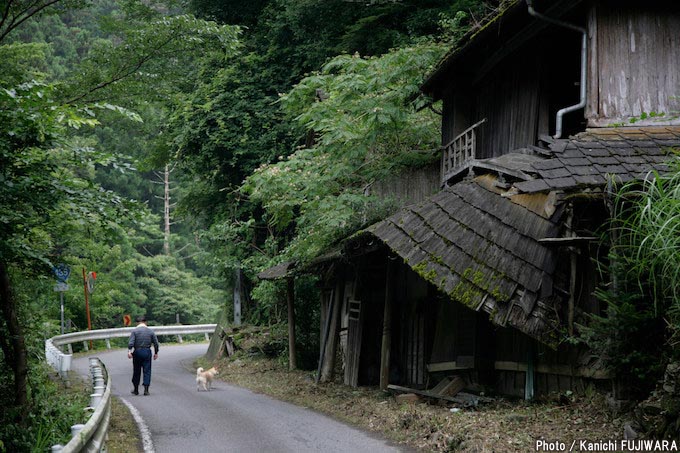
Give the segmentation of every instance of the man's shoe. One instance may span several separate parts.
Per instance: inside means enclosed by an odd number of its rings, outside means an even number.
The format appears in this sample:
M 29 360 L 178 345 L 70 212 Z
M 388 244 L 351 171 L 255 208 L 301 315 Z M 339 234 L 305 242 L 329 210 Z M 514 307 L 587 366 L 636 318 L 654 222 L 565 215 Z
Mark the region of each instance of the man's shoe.
M 134 387 L 132 391 L 130 392 L 134 395 L 139 395 L 138 387 Z
M 150 386 L 146 385 L 144 387 L 144 393 L 143 393 L 145 396 L 150 395 L 149 391 L 149 387 Z

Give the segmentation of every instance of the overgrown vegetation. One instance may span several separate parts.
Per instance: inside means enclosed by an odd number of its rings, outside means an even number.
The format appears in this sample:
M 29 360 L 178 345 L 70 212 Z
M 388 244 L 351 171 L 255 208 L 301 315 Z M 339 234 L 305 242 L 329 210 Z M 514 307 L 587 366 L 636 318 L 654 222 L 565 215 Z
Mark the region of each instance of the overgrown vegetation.
M 614 213 L 609 229 L 608 236 L 611 242 L 609 265 L 613 281 L 596 293 L 606 305 L 606 313 L 600 317 L 593 317 L 590 326 L 584 329 L 584 337 L 593 351 L 603 358 L 629 388 L 633 396 L 644 398 L 662 377 L 667 362 L 680 359 L 677 346 L 680 340 L 680 163 L 677 156 L 670 160 L 670 172 L 665 174 L 650 173 L 645 181 L 634 181 L 621 186 L 612 197 Z
M 30 392 L 31 409 L 26 424 L 8 423 L 0 424 L 0 451 L 15 452 L 25 451 L 42 452 L 49 450 L 52 445 L 59 444 L 65 445 L 70 439 L 70 429 L 72 425 L 85 422 L 89 414 L 82 410 L 89 405 L 89 391 L 82 385 L 76 385 L 67 389 L 45 362 L 34 361 L 29 364 L 28 385 Z M 19 409 L 14 404 L 12 392 L 4 391 L 9 387 L 6 383 L 8 376 L 3 374 L 3 382 L 0 402 L 2 409 L 1 420 L 12 420 L 17 418 Z
M 0 14 L 0 59 L 3 69 L 0 81 L 0 343 L 1 444 L 9 451 L 41 451 L 67 436 L 75 412 L 81 417 L 84 405 L 54 388 L 42 366 L 43 339 L 58 333 L 59 306 L 50 267 L 60 261 L 72 266 L 71 288 L 66 294 L 66 317 L 82 328 L 86 326 L 82 281 L 77 283 L 81 268 L 98 271 L 100 279 L 91 307 L 94 328 L 121 326 L 123 313 L 156 315 L 160 323 L 173 323 L 178 312 L 188 323 L 211 319 L 224 296 L 208 286 L 209 279 L 195 274 L 198 268 L 188 268 L 179 256 L 149 256 L 160 236 L 158 218 L 139 200 L 130 199 L 118 188 L 144 184 L 130 163 L 136 156 L 127 150 L 121 157 L 115 144 L 101 143 L 91 130 L 108 117 L 132 130 L 143 118 L 128 108 L 137 105 L 127 101 L 154 86 L 164 97 L 178 91 L 177 67 L 188 63 L 176 55 L 190 56 L 198 49 L 227 56 L 235 48 L 236 30 L 186 16 L 163 12 L 134 1 L 121 4 L 104 0 L 93 3 L 96 10 L 110 20 L 106 23 L 75 20 L 84 2 L 4 1 Z M 129 176 L 119 185 L 104 187 L 99 177 L 111 171 Z M 59 48 L 59 44 L 80 33 L 100 39 L 78 41 L 83 48 Z M 67 25 L 86 24 L 92 34 Z

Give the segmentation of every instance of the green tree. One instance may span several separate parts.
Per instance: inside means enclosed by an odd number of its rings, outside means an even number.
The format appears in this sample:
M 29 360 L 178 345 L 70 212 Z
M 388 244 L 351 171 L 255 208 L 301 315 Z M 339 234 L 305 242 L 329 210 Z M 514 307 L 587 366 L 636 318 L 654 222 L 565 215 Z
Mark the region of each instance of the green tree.
M 111 112 L 137 122 L 141 118 L 122 106 L 125 100 L 150 92 L 149 86 L 157 86 L 158 99 L 176 92 L 189 78 L 172 79 L 182 73 L 181 65 L 190 61 L 184 57 L 199 49 L 220 52 L 225 59 L 236 46 L 237 30 L 233 27 L 223 27 L 184 15 L 164 17 L 141 2 L 126 2 L 126 8 L 137 19 L 133 22 L 120 21 L 116 41 L 99 40 L 90 48 L 81 66 L 69 75 L 70 79 L 50 84 L 33 80 L 47 78 L 48 74 L 31 69 L 32 61 L 45 62 L 45 45 L 11 42 L 10 37 L 35 18 L 50 11 L 82 5 L 77 2 L 27 2 L 11 0 L 0 4 L 0 55 L 18 57 L 12 63 L 3 60 L 2 66 L 7 69 L 0 81 L 0 262 L 0 308 L 2 312 L 0 335 L 3 363 L 3 386 L 12 381 L 14 389 L 2 395 L 14 395 L 13 406 L 17 409 L 19 422 L 24 425 L 29 408 L 27 381 L 28 359 L 27 350 L 25 295 L 20 292 L 25 286 L 12 284 L 14 280 L 45 275 L 55 259 L 69 257 L 74 262 L 87 260 L 86 253 L 74 249 L 86 243 L 80 236 L 83 231 L 113 240 L 120 231 L 121 219 L 141 220 L 139 206 L 98 185 L 94 180 L 98 169 L 110 167 L 121 171 L 131 167 L 111 154 L 94 150 L 89 146 L 92 142 L 77 136 L 85 126 L 97 125 L 96 113 Z M 132 241 L 132 247 L 143 246 L 143 241 Z M 4 379 L 6 370 L 11 370 L 11 380 Z M 129 106 L 141 104 L 136 98 Z M 51 77 L 62 72 L 52 71 Z
M 125 215 L 128 207 L 123 201 L 112 194 L 101 193 L 87 180 L 77 177 L 78 168 L 90 162 L 108 164 L 111 157 L 95 153 L 88 149 L 67 146 L 63 139 L 67 128 L 96 125 L 96 120 L 83 110 L 57 104 L 52 100 L 53 86 L 33 82 L 22 84 L 12 89 L 0 88 L 0 123 L 2 127 L 0 138 L 0 214 L 0 297 L 4 326 L 0 331 L 0 343 L 5 361 L 14 372 L 15 405 L 27 408 L 27 392 L 26 385 L 27 361 L 25 340 L 10 280 L 11 267 L 33 276 L 50 264 L 49 256 L 54 240 L 53 235 L 60 218 L 54 215 L 61 210 L 68 211 L 72 218 L 86 223 L 108 213 L 100 209 L 102 205 L 110 205 L 115 212 L 107 212 L 112 216 Z
M 365 194 L 368 187 L 406 167 L 421 165 L 434 159 L 438 141 L 438 119 L 432 111 L 420 108 L 424 101 L 417 97 L 419 81 L 442 55 L 444 46 L 436 44 L 422 44 L 396 50 L 379 57 L 363 58 L 358 55 L 339 56 L 327 63 L 320 72 L 305 78 L 281 99 L 283 106 L 302 128 L 315 134 L 314 145 L 298 149 L 290 156 L 280 156 L 277 163 L 263 165 L 247 179 L 244 188 L 252 200 L 262 204 L 270 225 L 275 231 L 285 233 L 294 225 L 295 231 L 285 253 L 287 258 L 307 260 L 316 256 L 331 244 L 364 225 L 384 216 L 391 206 L 385 201 Z

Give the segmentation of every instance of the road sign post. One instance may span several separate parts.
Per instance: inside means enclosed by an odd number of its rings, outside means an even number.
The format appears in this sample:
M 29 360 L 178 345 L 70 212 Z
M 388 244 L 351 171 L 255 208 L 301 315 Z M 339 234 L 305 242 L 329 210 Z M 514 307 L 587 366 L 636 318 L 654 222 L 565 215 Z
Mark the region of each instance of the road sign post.
M 68 291 L 69 286 L 66 282 L 70 274 L 70 267 L 64 263 L 60 263 L 53 267 L 53 272 L 58 282 L 55 284 L 54 291 L 60 293 L 60 320 L 61 334 L 64 335 L 64 292 Z
M 86 313 L 88 326 L 88 330 L 92 330 L 91 319 L 90 314 L 89 303 L 89 299 L 88 295 L 92 292 L 89 289 L 88 278 L 86 273 L 86 269 L 84 266 L 82 269 L 82 273 L 84 285 L 85 304 L 86 308 Z M 92 341 L 90 341 L 90 348 L 92 348 Z M 94 283 L 92 283 L 92 290 L 94 286 Z

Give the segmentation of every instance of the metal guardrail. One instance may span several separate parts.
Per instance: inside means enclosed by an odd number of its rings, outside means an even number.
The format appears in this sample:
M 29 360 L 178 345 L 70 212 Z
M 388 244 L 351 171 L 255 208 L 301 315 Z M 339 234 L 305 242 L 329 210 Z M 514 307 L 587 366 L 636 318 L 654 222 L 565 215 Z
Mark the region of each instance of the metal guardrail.
M 90 357 L 90 371 L 92 376 L 93 392 L 90 396 L 90 405 L 87 409 L 93 410 L 92 415 L 84 425 L 75 425 L 71 427 L 72 438 L 66 446 L 56 445 L 51 447 L 51 452 L 97 452 L 106 451 L 105 445 L 111 413 L 111 376 L 106 372 L 106 386 L 104 379 L 105 366 L 97 357 Z M 45 341 L 45 351 L 46 361 L 59 373 L 62 378 L 67 379 L 72 364 L 72 354 L 66 354 L 57 347 L 80 341 L 98 340 L 129 336 L 134 327 L 123 328 L 105 329 L 78 332 L 56 336 Z M 217 324 L 201 324 L 203 325 L 171 326 L 149 326 L 158 335 L 177 335 L 203 333 L 207 336 L 215 330 Z
M 77 332 L 56 336 L 51 339 L 55 346 L 59 346 L 84 341 L 108 339 L 113 338 L 128 337 L 134 328 L 134 327 L 103 329 Z M 148 327 L 158 335 L 177 335 L 203 333 L 213 333 L 217 324 L 202 324 L 200 325 L 153 326 Z

